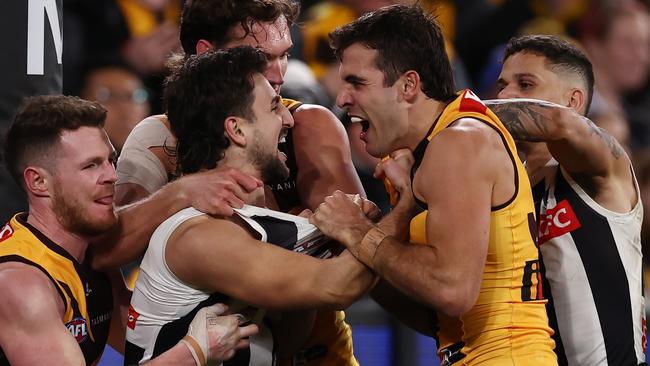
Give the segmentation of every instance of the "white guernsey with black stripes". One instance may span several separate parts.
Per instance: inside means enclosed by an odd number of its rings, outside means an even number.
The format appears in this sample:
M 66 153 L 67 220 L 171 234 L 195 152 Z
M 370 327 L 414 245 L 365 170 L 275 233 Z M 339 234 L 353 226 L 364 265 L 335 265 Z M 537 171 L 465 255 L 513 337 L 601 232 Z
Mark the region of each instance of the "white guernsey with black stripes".
M 203 307 L 219 302 L 229 303 L 234 312 L 232 303 L 236 301 L 223 294 L 205 292 L 194 288 L 179 280 L 171 271 L 167 265 L 164 254 L 167 241 L 177 227 L 189 219 L 205 214 L 193 208 L 187 208 L 175 214 L 160 225 L 152 236 L 149 246 L 141 264 L 139 276 L 132 296 L 126 335 L 125 365 L 139 364 L 156 357 L 176 344 L 187 332 L 188 327 L 196 312 Z M 242 209 L 235 209 L 236 214 L 248 224 L 252 234 L 260 240 L 291 250 L 322 258 L 330 258 L 329 240 L 304 218 L 267 209 L 245 205 Z M 259 334 L 251 337 L 250 348 L 238 351 L 234 358 L 225 362 L 223 366 L 268 366 L 274 364 L 274 345 L 270 330 L 261 322 L 256 322 L 260 328 Z
M 549 299 L 547 306 L 550 325 L 555 331 L 556 351 L 560 365 L 580 366 L 584 365 L 599 366 L 637 365 L 645 363 L 645 303 L 643 293 L 643 277 L 640 232 L 643 214 L 640 196 L 632 211 L 625 213 L 618 213 L 607 210 L 595 202 L 554 160 L 544 168 L 544 180 L 534 187 L 533 192 L 536 207 L 539 211 L 539 245 L 543 267 L 545 296 Z

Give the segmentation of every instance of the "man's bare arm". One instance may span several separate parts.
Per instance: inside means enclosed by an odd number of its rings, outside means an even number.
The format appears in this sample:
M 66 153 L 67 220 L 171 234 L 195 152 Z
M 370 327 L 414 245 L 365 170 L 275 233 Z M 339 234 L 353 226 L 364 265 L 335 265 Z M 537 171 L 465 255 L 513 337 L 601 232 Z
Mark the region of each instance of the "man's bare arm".
M 118 225 L 109 232 L 93 242 L 94 255 L 92 264 L 95 269 L 106 269 L 125 264 L 141 256 L 146 249 L 150 236 L 158 225 L 181 209 L 192 206 L 206 213 L 232 215 L 232 207 L 241 207 L 247 193 L 261 186 L 260 181 L 235 169 L 211 170 L 186 176 L 165 186 L 145 199 L 118 209 Z
M 63 301 L 50 281 L 40 270 L 20 263 L 2 263 L 0 267 L 0 292 L 2 296 L 0 303 L 0 345 L 10 364 L 15 366 L 52 364 L 63 365 L 84 365 L 84 357 L 76 341 L 61 320 L 64 309 Z
M 315 210 L 325 197 L 337 189 L 349 194 L 359 194 L 365 198 L 365 193 L 352 161 L 348 137 L 342 125 L 332 112 L 323 107 L 314 105 L 301 105 L 294 114 L 295 125 L 292 130 L 298 170 L 297 183 L 302 202 L 310 209 Z
M 224 293 L 251 305 L 271 310 L 286 310 L 316 308 L 331 308 L 342 309 L 348 306 L 365 292 L 371 285 L 374 277 L 366 267 L 345 251 L 338 257 L 325 260 L 317 259 L 256 240 L 245 230 L 233 222 L 205 217 L 200 217 L 187 222 L 178 228 L 167 244 L 165 255 L 168 265 L 176 276 L 198 288 L 203 288 Z
M 612 174 L 629 172 L 629 162 L 623 149 L 617 141 L 603 129 L 598 127 L 590 120 L 572 109 L 548 102 L 530 99 L 486 100 L 487 105 L 500 119 L 512 134 L 515 139 L 534 142 L 546 142 L 550 152 L 557 161 L 568 171 L 575 174 L 587 174 L 599 176 L 607 176 Z
M 487 141 L 485 135 L 488 127 L 482 126 L 479 132 L 475 129 L 449 128 L 439 134 L 430 145 L 414 182 L 414 191 L 429 205 L 426 227 L 427 244 L 413 244 L 374 232 L 375 238 L 362 240 L 374 226 L 361 215 L 358 209 L 336 195 L 328 198 L 311 219 L 323 232 L 339 240 L 354 254 L 394 287 L 418 302 L 452 316 L 462 314 L 474 305 L 479 291 L 487 250 L 492 191 L 495 181 L 495 172 L 504 173 L 496 168 L 496 164 L 503 163 L 512 171 L 512 165 L 504 149 L 499 156 L 493 146 L 503 146 L 495 132 L 493 138 Z M 392 212 L 378 224 L 380 231 L 384 220 L 391 219 Z

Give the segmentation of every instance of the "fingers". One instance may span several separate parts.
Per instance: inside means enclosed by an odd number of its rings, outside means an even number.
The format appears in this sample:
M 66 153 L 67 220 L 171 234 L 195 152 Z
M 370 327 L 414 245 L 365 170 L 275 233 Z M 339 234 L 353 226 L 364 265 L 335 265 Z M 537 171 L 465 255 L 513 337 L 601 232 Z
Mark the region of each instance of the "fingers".
M 263 186 L 263 182 L 260 180 L 250 175 L 244 173 L 236 169 L 231 169 L 227 171 L 229 175 L 235 183 L 239 185 L 245 192 L 249 193 L 258 188 Z
M 248 325 L 243 327 L 239 327 L 239 333 L 242 338 L 245 337 L 249 337 L 254 335 L 258 333 L 259 329 L 257 325 L 255 324 L 250 324 Z
M 216 317 L 224 313 L 228 310 L 228 306 L 224 304 L 220 303 L 218 303 L 205 308 L 204 308 L 206 312 L 206 316 L 209 317 Z
M 313 215 L 313 212 L 309 209 L 304 209 L 298 216 L 306 218 L 308 218 Z

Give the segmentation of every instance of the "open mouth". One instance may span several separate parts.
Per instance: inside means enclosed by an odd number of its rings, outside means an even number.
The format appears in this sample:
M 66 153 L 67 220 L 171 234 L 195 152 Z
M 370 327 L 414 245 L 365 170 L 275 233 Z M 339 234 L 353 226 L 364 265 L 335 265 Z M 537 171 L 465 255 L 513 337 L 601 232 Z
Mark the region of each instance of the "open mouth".
M 353 116 L 351 116 L 350 119 L 352 123 L 360 123 L 362 128 L 362 132 L 366 133 L 369 128 L 369 122 L 359 117 Z
M 288 133 L 288 131 L 287 130 L 283 130 L 280 134 L 279 136 L 278 143 L 285 143 L 286 141 L 286 137 Z

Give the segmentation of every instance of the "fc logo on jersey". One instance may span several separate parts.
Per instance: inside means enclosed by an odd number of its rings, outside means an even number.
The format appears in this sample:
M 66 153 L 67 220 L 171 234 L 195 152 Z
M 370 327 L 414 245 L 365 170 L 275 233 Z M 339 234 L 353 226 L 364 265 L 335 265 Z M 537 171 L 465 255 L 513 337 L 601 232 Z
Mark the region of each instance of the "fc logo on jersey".
M 561 200 L 555 207 L 546 209 L 546 211 L 540 214 L 539 235 L 539 246 L 551 239 L 573 231 L 581 227 L 581 224 L 567 200 Z
M 11 227 L 9 223 L 7 223 L 0 231 L 0 242 L 1 242 L 7 239 L 13 235 L 14 231 L 12 227 Z
M 128 314 L 127 327 L 133 330 L 134 330 L 136 326 L 136 322 L 140 314 L 136 311 L 135 310 L 132 305 L 130 305 L 128 310 Z
M 73 336 L 77 341 L 78 343 L 82 343 L 86 339 L 88 335 L 87 323 L 86 318 L 78 317 L 73 319 L 65 325 Z

